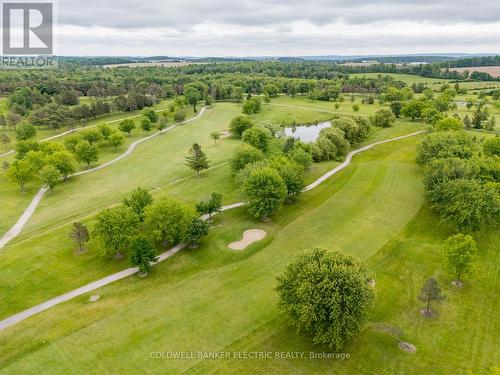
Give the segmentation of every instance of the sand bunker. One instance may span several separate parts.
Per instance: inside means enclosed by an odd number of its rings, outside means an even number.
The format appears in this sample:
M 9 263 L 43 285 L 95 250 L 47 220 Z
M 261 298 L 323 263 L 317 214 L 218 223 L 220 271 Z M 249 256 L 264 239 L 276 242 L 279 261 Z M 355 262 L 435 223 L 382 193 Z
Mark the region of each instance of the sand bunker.
M 229 244 L 228 247 L 233 250 L 242 250 L 254 242 L 261 240 L 267 235 L 266 231 L 258 229 L 250 229 L 252 230 L 247 230 L 243 233 L 243 237 L 242 240 Z

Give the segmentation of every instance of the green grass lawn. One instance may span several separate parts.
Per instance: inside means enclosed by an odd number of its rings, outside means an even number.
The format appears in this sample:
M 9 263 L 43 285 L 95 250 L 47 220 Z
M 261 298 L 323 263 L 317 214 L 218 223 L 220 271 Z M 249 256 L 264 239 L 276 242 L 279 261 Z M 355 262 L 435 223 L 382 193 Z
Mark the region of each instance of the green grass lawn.
M 449 279 L 441 270 L 440 244 L 451 232 L 423 204 L 422 174 L 415 163 L 415 146 L 423 137 L 419 136 L 378 146 L 354 158 L 352 165 L 283 209 L 281 213 L 267 223 L 253 220 L 242 207 L 217 216 L 210 234 L 197 250 L 185 250 L 155 267 L 148 278 L 130 277 L 100 289 L 101 301 L 92 304 L 85 295 L 55 307 L 0 332 L 0 373 L 54 373 L 135 373 L 147 367 L 147 373 L 246 373 L 250 367 L 253 373 L 416 373 L 464 373 L 469 369 L 479 373 L 498 363 L 500 342 L 495 333 L 499 324 L 497 291 L 499 263 L 495 251 L 498 246 L 498 229 L 476 235 L 480 249 L 480 271 L 459 291 L 452 290 Z M 129 263 L 100 257 L 98 243 L 92 239 L 87 253 L 75 257 L 68 234 L 72 221 L 79 220 L 91 226 L 96 211 L 117 203 L 139 185 L 151 189 L 155 198 L 168 195 L 192 203 L 215 191 L 223 192 L 225 204 L 242 199 L 239 188 L 233 181 L 227 160 L 238 140 L 224 137 L 215 146 L 209 136 L 212 131 L 226 129 L 231 119 L 241 112 L 241 105 L 219 102 L 201 118 L 142 144 L 127 158 L 103 170 L 76 178 L 45 197 L 23 233 L 0 252 L 0 288 L 2 299 L 0 318 L 4 318 L 31 306 L 127 267 Z M 312 246 L 337 247 L 366 261 L 377 282 L 377 296 L 369 324 L 344 350 L 352 355 L 349 360 L 288 360 L 284 359 L 204 361 L 200 359 L 171 360 L 151 359 L 149 353 L 155 351 L 287 351 L 322 352 L 328 349 L 311 344 L 310 339 L 289 328 L 276 307 L 275 276 L 296 253 Z M 320 121 L 332 115 L 313 110 L 333 107 L 333 103 L 311 102 L 304 98 L 278 97 L 271 102 L 310 108 L 302 109 L 265 105 L 262 112 L 253 116 L 257 122 L 276 121 L 286 116 L 294 116 L 300 122 Z M 420 317 L 417 296 L 423 280 L 433 275 L 437 277 L 448 297 L 439 308 L 439 317 L 429 321 Z M 184 165 L 184 157 L 192 142 L 199 142 L 207 153 L 213 167 L 197 179 Z M 241 252 L 230 251 L 226 245 L 241 238 L 243 230 L 261 227 L 269 236 Z M 394 128 L 373 130 L 367 143 L 421 130 L 423 124 L 399 121 Z M 405 354 L 396 347 L 396 339 L 389 333 L 395 326 L 403 331 L 402 338 L 417 345 L 417 354 Z M 336 162 L 316 164 L 306 179 L 310 181 L 335 166 Z M 7 189 L 5 195 L 14 200 L 20 197 Z M 373 106 L 362 106 L 362 113 L 369 114 Z
M 250 365 L 253 373 L 347 373 L 418 374 L 432 370 L 432 374 L 465 373 L 468 369 L 480 374 L 498 363 L 500 342 L 494 333 L 498 324 L 498 260 L 495 254 L 498 232 L 484 232 L 476 236 L 480 249 L 480 269 L 461 291 L 450 287 L 451 279 L 442 272 L 441 243 L 451 232 L 423 205 L 421 175 L 414 161 L 417 138 L 380 146 L 355 158 L 353 165 L 318 188 L 305 194 L 269 223 L 261 223 L 250 218 L 243 208 L 221 214 L 214 223 L 214 229 L 198 250 L 186 250 L 157 266 L 147 279 L 131 277 L 100 289 L 102 299 L 96 303 L 88 303 L 88 296 L 83 296 L 31 318 L 0 333 L 2 364 L 4 373 L 35 373 L 41 368 L 50 373 L 97 373 L 112 370 L 122 373 L 134 373 L 147 366 L 149 373 L 247 373 Z M 277 351 L 320 352 L 328 350 L 312 344 L 308 338 L 290 329 L 277 309 L 274 277 L 297 251 L 314 246 L 338 247 L 366 261 L 377 282 L 377 298 L 367 327 L 343 350 L 351 355 L 349 360 L 276 359 L 246 360 L 150 359 L 149 354 L 154 351 L 222 351 L 226 352 Z M 448 297 L 438 308 L 439 316 L 431 320 L 423 319 L 418 312 L 421 305 L 415 298 L 424 279 L 436 275 Z M 240 238 L 242 231 L 251 228 L 263 228 L 269 236 L 241 253 L 227 250 L 228 243 Z M 418 346 L 416 354 L 407 354 L 398 350 L 393 332 L 396 328 L 402 331 L 401 338 Z

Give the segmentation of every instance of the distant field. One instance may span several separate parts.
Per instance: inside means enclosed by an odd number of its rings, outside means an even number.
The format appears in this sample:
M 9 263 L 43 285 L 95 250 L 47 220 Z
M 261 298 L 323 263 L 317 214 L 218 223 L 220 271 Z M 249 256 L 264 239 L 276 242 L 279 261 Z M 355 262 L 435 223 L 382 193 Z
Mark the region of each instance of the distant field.
M 154 66 L 163 67 L 178 67 L 190 65 L 195 64 L 203 64 L 205 63 L 187 62 L 163 62 L 159 61 L 161 62 L 152 62 L 140 63 L 118 64 L 114 64 L 104 65 L 105 68 L 127 67 L 156 67 Z
M 480 72 L 489 73 L 491 76 L 496 77 L 500 77 L 500 66 L 485 66 L 481 67 L 473 67 L 453 68 L 448 69 L 451 71 L 464 72 L 464 71 L 475 72 L 473 71 Z
M 450 80 L 442 78 L 437 78 L 423 77 L 415 75 L 408 74 L 388 73 L 364 73 L 360 74 L 352 74 L 348 76 L 355 78 L 356 77 L 376 78 L 380 75 L 385 76 L 390 76 L 397 80 L 402 81 L 410 85 L 414 83 L 422 83 L 433 84 L 444 83 Z

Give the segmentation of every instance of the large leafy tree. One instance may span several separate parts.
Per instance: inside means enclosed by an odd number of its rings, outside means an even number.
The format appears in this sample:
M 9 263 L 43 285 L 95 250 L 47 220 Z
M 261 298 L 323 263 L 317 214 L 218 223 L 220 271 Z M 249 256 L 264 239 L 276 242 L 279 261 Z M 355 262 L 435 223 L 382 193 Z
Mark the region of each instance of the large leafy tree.
M 247 144 L 244 144 L 235 149 L 233 157 L 230 161 L 232 172 L 236 173 L 243 169 L 247 165 L 264 159 L 264 155 L 262 151 L 254 147 Z
M 145 211 L 144 227 L 148 236 L 152 241 L 171 245 L 177 244 L 185 239 L 188 228 L 192 215 L 191 211 L 183 204 L 171 199 L 164 198 L 148 206 Z
M 153 199 L 151 195 L 147 189 L 139 187 L 133 191 L 130 196 L 126 198 L 122 201 L 123 205 L 129 207 L 132 211 L 136 213 L 142 222 L 144 219 L 144 214 L 146 207 L 153 203 Z
M 373 300 L 374 294 L 368 283 L 369 278 L 365 266 L 354 258 L 339 251 L 316 248 L 302 253 L 295 257 L 277 278 L 278 284 L 277 289 L 279 296 L 279 307 L 287 316 L 292 326 L 309 334 L 313 339 L 314 343 L 326 345 L 334 350 L 341 350 L 347 340 L 352 338 L 359 330 L 367 317 L 367 311 Z
M 209 168 L 209 165 L 206 154 L 202 150 L 199 144 L 196 143 L 192 145 L 186 158 L 185 158 L 187 166 L 195 171 L 197 176 L 199 176 L 200 171 Z
M 253 121 L 248 117 L 243 115 L 241 115 L 232 119 L 230 125 L 230 131 L 234 136 L 241 137 L 244 131 L 251 128 L 255 125 Z
M 96 162 L 99 158 L 99 149 L 97 145 L 91 144 L 87 141 L 80 141 L 75 147 L 75 155 L 77 160 L 83 163 L 86 163 L 88 168 L 92 162 Z
M 473 270 L 474 262 L 476 258 L 477 248 L 476 244 L 472 236 L 459 233 L 448 238 L 443 244 L 443 249 L 445 257 L 445 265 L 448 272 L 455 278 L 454 285 L 459 286 L 461 285 L 461 278 L 469 273 Z
M 257 218 L 265 219 L 270 215 L 280 209 L 287 196 L 287 186 L 279 174 L 275 169 L 268 167 L 263 167 L 252 170 L 244 182 L 244 190 L 248 200 L 250 213 Z
M 97 216 L 96 223 L 93 230 L 93 234 L 99 237 L 104 247 L 103 255 L 107 255 L 116 254 L 116 258 L 121 258 L 124 252 L 129 250 L 131 240 L 137 232 L 140 221 L 139 216 L 128 207 L 120 205 L 116 207 L 103 210 Z
M 20 189 L 23 193 L 25 185 L 34 179 L 36 175 L 35 171 L 32 165 L 28 161 L 24 160 L 15 160 L 10 166 L 8 170 L 7 169 L 7 174 L 8 178 L 17 183 Z
M 478 179 L 457 178 L 459 179 L 446 180 L 427 193 L 432 205 L 440 214 L 442 220 L 456 226 L 457 229 L 463 231 L 477 231 L 484 225 L 489 222 L 493 221 L 498 217 L 500 210 L 499 196 L 494 183 L 481 183 Z
M 184 238 L 184 242 L 191 248 L 197 248 L 202 238 L 209 234 L 209 226 L 207 222 L 201 219 L 196 217 L 192 217 L 188 225 L 186 233 L 186 237 Z
M 418 147 L 417 163 L 422 166 L 427 164 L 434 159 L 443 158 L 453 158 L 468 159 L 472 157 L 477 150 L 472 137 L 464 131 L 445 131 L 429 134 Z
M 143 276 L 147 275 L 151 267 L 151 263 L 156 262 L 158 258 L 156 257 L 154 248 L 146 237 L 142 236 L 138 236 L 132 239 L 130 247 L 130 260 L 133 265 L 138 267 L 141 274 Z
M 51 165 L 45 165 L 39 172 L 39 178 L 41 182 L 45 185 L 52 191 L 57 184 L 61 181 L 62 176 L 60 172 L 55 166 Z

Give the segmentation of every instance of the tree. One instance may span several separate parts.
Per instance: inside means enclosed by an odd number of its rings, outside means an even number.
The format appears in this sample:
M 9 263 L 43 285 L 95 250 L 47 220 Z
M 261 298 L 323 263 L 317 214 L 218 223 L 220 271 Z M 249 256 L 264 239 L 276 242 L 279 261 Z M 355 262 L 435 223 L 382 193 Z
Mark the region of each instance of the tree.
M 230 127 L 230 131 L 234 136 L 241 137 L 244 131 L 251 128 L 255 125 L 254 123 L 249 117 L 241 115 L 236 117 L 231 120 Z
M 151 121 L 148 117 L 144 117 L 141 121 L 141 126 L 142 130 L 146 133 L 148 133 L 151 129 L 152 128 Z
M 201 219 L 194 216 L 189 223 L 184 241 L 190 248 L 197 248 L 202 238 L 209 234 L 209 227 L 208 223 Z
M 484 141 L 483 146 L 483 151 L 486 155 L 491 156 L 500 156 L 500 136 L 499 138 L 498 136 L 494 138 L 490 138 Z
M 373 117 L 373 125 L 374 125 L 378 127 L 384 127 L 382 128 L 391 127 L 394 123 L 396 118 L 392 111 L 389 110 L 385 108 L 381 108 L 375 112 L 375 114 Z
M 288 318 L 291 325 L 311 335 L 315 344 L 323 344 L 334 350 L 341 350 L 345 343 L 353 337 L 360 329 L 367 318 L 367 310 L 371 305 L 374 298 L 374 292 L 367 282 L 369 278 L 365 266 L 354 258 L 339 251 L 317 248 L 303 252 L 295 257 L 277 278 L 277 289 L 279 297 L 279 308 Z
M 183 122 L 186 118 L 186 115 L 184 111 L 180 110 L 179 110 L 175 112 L 174 116 L 174 120 L 178 122 L 179 124 Z
M 74 222 L 73 225 L 72 229 L 70 233 L 70 237 L 74 242 L 76 246 L 76 252 L 78 253 L 82 253 L 86 250 L 85 247 L 85 243 L 87 243 L 90 239 L 88 228 L 83 224 L 79 222 Z
M 213 214 L 219 212 L 221 208 L 222 204 L 222 194 L 214 192 L 208 201 L 201 201 L 196 204 L 196 209 L 199 213 L 204 215 L 208 215 L 208 220 L 211 221 Z
M 230 161 L 232 172 L 236 173 L 243 169 L 247 165 L 264 159 L 264 155 L 262 151 L 254 147 L 247 144 L 243 144 L 236 149 L 232 159 Z
M 108 141 L 111 135 L 113 134 L 114 130 L 115 129 L 113 129 L 104 123 L 98 126 L 98 131 L 102 137 L 105 141 Z
M 128 136 L 130 136 L 133 129 L 135 129 L 136 126 L 134 121 L 130 119 L 126 119 L 120 122 L 118 127 L 120 131 L 121 131 L 128 134 Z
M 146 207 L 144 219 L 144 227 L 147 235 L 152 241 L 161 243 L 165 246 L 169 244 L 173 245 L 178 243 L 185 239 L 189 224 L 192 217 L 191 211 L 184 205 L 174 200 L 164 198 Z
M 439 212 L 442 220 L 447 223 L 454 225 L 459 231 L 476 231 L 480 230 L 482 226 L 495 220 L 500 211 L 500 204 L 497 192 L 493 184 L 483 183 L 475 179 L 461 178 L 456 179 L 447 180 L 437 185 L 427 194 L 433 208 Z
M 300 194 L 305 186 L 304 173 L 304 169 L 298 164 L 292 161 L 286 157 L 281 155 L 279 156 L 274 156 L 269 159 L 268 165 L 278 171 L 281 178 L 282 178 L 286 185 L 288 197 L 294 197 Z
M 359 112 L 360 108 L 359 104 L 354 104 L 352 107 L 353 112 Z
M 144 116 L 149 119 L 151 123 L 155 123 L 159 120 L 159 116 L 158 115 L 153 109 L 149 108 L 145 108 L 142 113 L 143 115 Z
M 443 244 L 443 251 L 445 255 L 445 267 L 450 274 L 457 279 L 452 283 L 456 286 L 462 286 L 461 277 L 470 273 L 473 269 L 473 264 L 476 258 L 477 248 L 476 244 L 472 236 L 459 233 L 448 238 Z
M 217 132 L 212 132 L 210 135 L 211 137 L 214 141 L 214 145 L 217 145 L 217 141 L 220 137 L 220 132 L 216 131 Z
M 56 184 L 60 182 L 62 176 L 60 172 L 55 166 L 51 165 L 45 165 L 39 172 L 39 178 L 42 183 L 47 186 L 48 186 L 51 191 L 52 191 Z
M 462 159 L 470 159 L 476 151 L 476 146 L 471 136 L 466 131 L 455 131 L 451 132 L 437 132 L 427 135 L 417 149 L 417 163 L 422 166 L 427 164 L 437 158 L 449 158 L 456 157 Z
M 435 278 L 429 278 L 424 284 L 421 290 L 421 293 L 419 297 L 420 301 L 426 302 L 426 307 L 423 313 L 428 316 L 432 314 L 430 307 L 431 302 L 434 301 L 438 302 L 445 298 L 445 296 L 441 294 L 441 290 Z
M 99 157 L 99 150 L 96 145 L 92 145 L 86 141 L 80 141 L 75 147 L 75 155 L 78 161 L 88 164 L 87 165 L 88 168 L 92 162 L 98 161 Z
M 244 191 L 248 199 L 249 207 L 249 212 L 255 217 L 264 220 L 268 218 L 268 216 L 280 209 L 287 196 L 287 188 L 285 183 L 277 171 L 269 167 L 263 167 L 251 171 L 249 176 L 244 180 Z
M 91 145 L 96 144 L 101 141 L 103 137 L 101 133 L 98 130 L 94 129 L 88 129 L 81 132 L 80 131 L 80 136 Z
M 124 136 L 118 132 L 114 131 L 110 136 L 108 140 L 108 144 L 114 148 L 115 150 L 120 146 L 124 144 L 125 140 Z
M 128 207 L 139 217 L 140 221 L 144 221 L 144 214 L 146 207 L 153 203 L 153 199 L 150 193 L 144 188 L 139 187 L 133 191 L 129 197 L 125 198 L 122 202 L 124 206 Z
M 159 119 L 158 122 L 158 128 L 160 131 L 160 133 L 163 133 L 164 129 L 167 127 L 167 117 L 162 115 Z
M 464 128 L 467 130 L 473 129 L 472 128 L 472 123 L 468 115 L 466 115 L 463 119 Z
M 194 113 L 198 112 L 197 111 L 196 104 L 197 106 L 198 101 L 202 99 L 202 95 L 196 88 L 192 86 L 188 86 L 184 91 L 184 95 L 188 101 L 189 103 L 193 108 Z
M 10 145 L 11 140 L 9 136 L 6 134 L 1 134 L 0 137 L 0 142 L 4 145 L 5 149 L 9 143 Z
M 7 172 L 7 177 L 19 185 L 21 192 L 23 192 L 26 184 L 31 181 L 35 178 L 35 171 L 33 167 L 30 163 L 25 160 L 15 160 L 10 166 Z
M 37 133 L 37 131 L 36 127 L 26 122 L 22 122 L 16 129 L 16 139 L 20 141 L 22 141 L 30 139 L 35 137 Z
M 104 247 L 103 255 L 110 255 L 114 253 L 116 258 L 120 258 L 123 257 L 123 253 L 129 249 L 131 240 L 136 234 L 140 220 L 137 214 L 128 207 L 122 205 L 112 208 L 106 209 L 98 213 L 93 231 L 93 234 L 99 237 Z
M 72 154 L 66 151 L 56 151 L 48 157 L 47 163 L 58 169 L 65 182 L 68 178 L 68 177 L 75 172 L 75 160 Z
M 241 137 L 242 141 L 256 148 L 264 151 L 267 149 L 271 135 L 268 129 L 261 127 L 251 127 L 243 132 Z
M 130 260 L 133 265 L 138 267 L 141 274 L 141 276 L 146 276 L 150 270 L 151 266 L 151 263 L 156 262 L 158 259 L 155 254 L 155 250 L 148 239 L 143 236 L 137 236 L 131 241 L 130 250 Z
M 204 169 L 209 169 L 209 164 L 206 155 L 202 150 L 200 146 L 196 142 L 190 149 L 187 157 L 185 158 L 187 166 L 195 171 L 197 176 L 199 176 L 200 171 Z
M 399 118 L 401 116 L 401 112 L 403 107 L 403 103 L 400 101 L 394 101 L 390 103 L 390 107 L 392 112 L 396 118 Z

